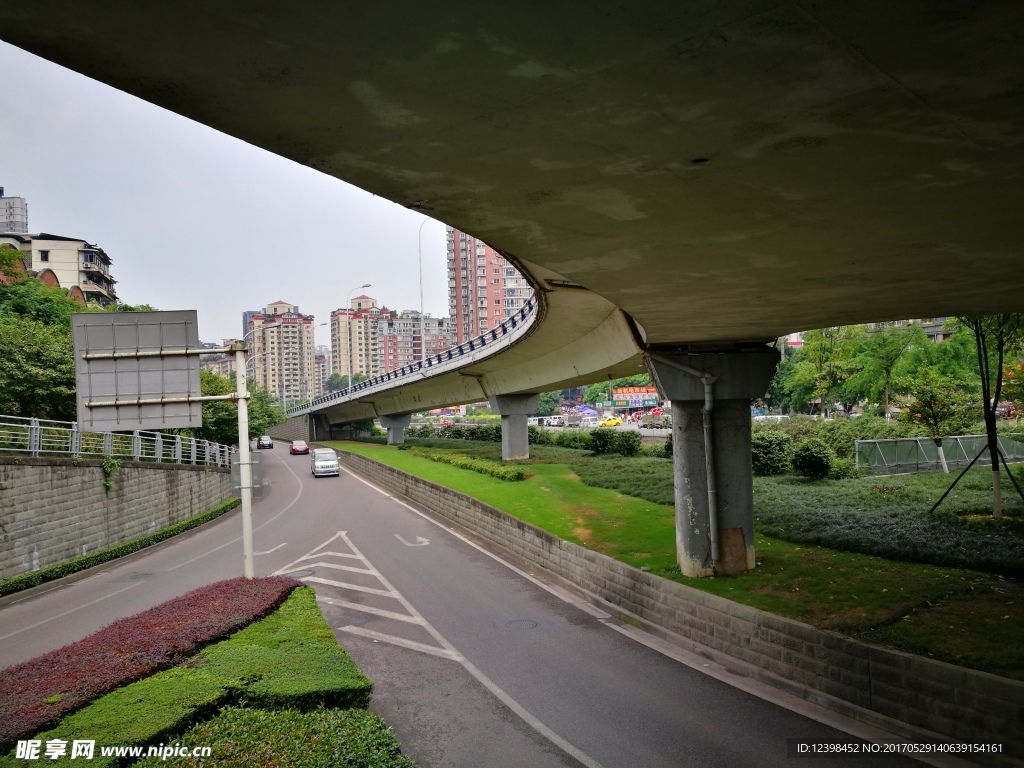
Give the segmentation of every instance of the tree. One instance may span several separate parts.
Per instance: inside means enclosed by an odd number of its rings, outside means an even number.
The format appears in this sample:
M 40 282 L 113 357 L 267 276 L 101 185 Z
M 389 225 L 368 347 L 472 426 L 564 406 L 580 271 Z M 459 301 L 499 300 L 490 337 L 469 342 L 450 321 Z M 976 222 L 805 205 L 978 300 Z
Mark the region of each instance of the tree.
M 348 381 L 348 376 L 334 371 L 327 380 L 325 387 L 327 392 L 343 392 L 347 390 L 349 386 Z M 364 381 L 368 378 L 364 373 L 357 372 L 352 375 L 352 386 Z
M 794 370 L 789 379 L 789 394 L 794 406 L 800 410 L 808 409 L 814 401 L 819 401 L 822 413 L 826 413 L 830 403 L 840 400 L 848 412 L 857 401 L 855 395 L 842 387 L 857 369 L 853 359 L 860 339 L 864 336 L 863 326 L 840 326 L 812 330 L 805 333 L 803 346 L 797 351 Z
M 0 412 L 18 416 L 73 421 L 76 413 L 74 361 L 70 331 L 62 327 L 45 323 L 33 318 L 14 315 L 0 315 Z
M 202 403 L 203 426 L 193 431 L 195 437 L 209 441 L 231 445 L 238 443 L 238 427 L 237 404 L 232 401 L 215 401 Z M 284 411 L 279 406 L 274 404 L 268 392 L 254 381 L 250 380 L 247 384 L 250 396 L 248 408 L 250 438 L 264 434 L 274 425 L 285 421 Z M 202 369 L 200 373 L 201 395 L 225 395 L 236 392 L 236 383 L 233 379 Z
M 944 474 L 949 472 L 942 445 L 943 438 L 955 433 L 961 429 L 965 420 L 971 419 L 974 410 L 968 407 L 971 398 L 969 393 L 951 377 L 937 373 L 929 368 L 922 368 L 911 384 L 911 391 L 914 398 L 906 413 L 907 420 L 919 424 L 926 429 L 937 447 L 938 457 Z
M 965 316 L 957 318 L 958 322 L 973 334 L 981 382 L 982 405 L 986 429 L 988 448 L 992 464 L 993 498 L 992 516 L 997 519 L 1002 518 L 998 440 L 996 427 L 997 421 L 996 408 L 1002 395 L 1004 367 L 1008 356 L 1019 352 L 1024 344 L 1024 315 L 1016 313 L 979 316 Z
M 887 414 L 898 365 L 902 357 L 911 347 L 927 344 L 927 338 L 919 325 L 898 326 L 893 323 L 878 323 L 873 326 L 872 331 L 860 345 L 854 357 L 853 366 L 857 371 L 849 379 L 845 388 L 849 394 L 879 405 L 881 415 Z
M 767 391 L 764 397 L 765 404 L 770 408 L 786 413 L 793 407 L 790 393 L 790 381 L 795 370 L 794 351 L 782 339 L 781 343 L 782 357 Z
M 590 385 L 586 390 L 583 397 L 583 401 L 590 404 L 601 401 L 611 399 L 610 394 L 611 389 L 630 386 L 652 386 L 651 377 L 647 374 L 637 374 L 632 376 L 622 378 L 610 381 L 601 382 Z
M 63 289 L 46 287 L 40 280 L 32 278 L 9 284 L 0 284 L 0 315 L 16 315 L 34 319 L 45 324 L 57 326 L 70 331 L 70 316 L 73 312 L 102 311 L 97 307 L 84 307 L 69 296 Z
M 24 267 L 28 255 L 23 251 L 19 250 L 8 244 L 0 244 L 0 274 L 14 281 L 25 279 L 28 275 Z
M 540 394 L 537 414 L 541 416 L 549 416 L 560 412 L 560 407 L 562 400 L 562 390 L 557 391 L 547 392 Z

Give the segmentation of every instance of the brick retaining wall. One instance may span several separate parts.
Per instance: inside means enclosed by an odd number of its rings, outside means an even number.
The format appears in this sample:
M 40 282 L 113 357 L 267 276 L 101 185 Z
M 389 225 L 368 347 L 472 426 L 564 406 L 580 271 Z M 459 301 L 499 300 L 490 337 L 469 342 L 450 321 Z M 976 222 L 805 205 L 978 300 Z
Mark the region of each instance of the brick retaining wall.
M 42 568 L 143 536 L 174 524 L 214 507 L 232 497 L 230 474 L 225 468 L 123 461 L 109 492 L 105 488 L 102 461 L 58 458 L 0 457 L 0 580 Z
M 701 654 L 736 672 L 873 725 L 891 726 L 886 717 L 962 742 L 1001 742 L 1016 755 L 1024 754 L 1024 683 L 860 642 L 749 607 L 650 574 L 564 540 L 464 494 L 355 454 L 339 452 L 343 465 L 420 506 L 541 567 L 628 614 L 620 618 L 633 621 L 691 651 Z

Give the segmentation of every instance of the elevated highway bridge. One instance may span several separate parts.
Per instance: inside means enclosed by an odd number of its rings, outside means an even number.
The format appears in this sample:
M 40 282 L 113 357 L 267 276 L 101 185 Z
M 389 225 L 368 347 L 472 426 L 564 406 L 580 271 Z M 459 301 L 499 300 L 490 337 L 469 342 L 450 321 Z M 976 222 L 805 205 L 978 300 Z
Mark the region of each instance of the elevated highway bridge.
M 156 5 L 117 0 L 43 0 L 33 3 L 0 2 L 0 37 L 16 46 L 459 228 L 503 251 L 539 292 L 535 321 L 507 350 L 432 381 L 424 377 L 327 409 L 330 418 L 398 417 L 422 403 L 490 396 L 509 424 L 508 455 L 515 455 L 531 393 L 651 369 L 675 409 L 677 531 L 682 571 L 692 575 L 743 569 L 754 564 L 747 399 L 764 391 L 775 363 L 768 341 L 794 331 L 837 324 L 1019 310 L 1024 267 L 1020 253 L 1024 134 L 1024 5 L 1014 0 L 838 3 L 809 0 L 723 0 L 500 4 L 450 0 L 362 4 L 172 0 Z

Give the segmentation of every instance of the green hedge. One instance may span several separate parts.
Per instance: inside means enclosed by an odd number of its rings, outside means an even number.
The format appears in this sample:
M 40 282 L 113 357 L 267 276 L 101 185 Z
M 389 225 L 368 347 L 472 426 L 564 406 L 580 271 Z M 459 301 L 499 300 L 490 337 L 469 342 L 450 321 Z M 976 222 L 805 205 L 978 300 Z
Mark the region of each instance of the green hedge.
M 0 583 L 0 596 L 20 591 L 56 579 L 61 578 L 135 552 L 201 525 L 222 515 L 240 504 L 239 499 L 231 499 L 211 509 L 169 527 L 145 536 L 36 571 L 10 578 Z
M 753 432 L 751 438 L 752 467 L 754 475 L 765 476 L 784 474 L 789 469 L 792 450 L 792 440 L 790 436 L 781 430 L 768 429 Z
M 836 457 L 834 453 L 825 442 L 817 438 L 812 438 L 800 444 L 793 450 L 792 465 L 797 474 L 812 480 L 818 480 L 828 477 Z
M 203 768 L 213 764 L 227 768 L 251 768 L 255 766 L 287 765 L 296 768 L 415 768 L 415 763 L 402 753 L 392 731 L 377 714 L 361 710 L 269 711 L 232 708 L 225 710 L 221 715 L 192 729 L 178 742 L 185 747 L 211 747 L 211 758 L 176 757 L 172 763 L 177 766 Z M 171 764 L 153 756 L 139 761 L 134 765 L 149 768 Z
M 483 459 L 475 459 L 462 454 L 444 453 L 430 453 L 427 457 L 436 462 L 446 463 L 460 468 L 467 469 L 489 475 L 505 481 L 523 481 L 526 477 L 526 471 L 521 467 L 502 464 Z
M 95 739 L 97 745 L 157 745 L 216 712 L 219 707 L 231 702 L 268 709 L 310 710 L 320 707 L 367 707 L 373 686 L 335 639 L 317 607 L 315 594 L 308 586 L 296 589 L 275 613 L 232 635 L 229 639 L 206 648 L 185 665 L 165 671 L 107 694 L 65 719 L 53 730 L 33 736 L 44 743 L 50 739 Z M 91 764 L 116 765 L 116 759 L 100 760 L 98 756 Z M 47 763 L 74 765 L 78 762 L 65 758 Z M 0 764 L 20 764 L 7 757 Z

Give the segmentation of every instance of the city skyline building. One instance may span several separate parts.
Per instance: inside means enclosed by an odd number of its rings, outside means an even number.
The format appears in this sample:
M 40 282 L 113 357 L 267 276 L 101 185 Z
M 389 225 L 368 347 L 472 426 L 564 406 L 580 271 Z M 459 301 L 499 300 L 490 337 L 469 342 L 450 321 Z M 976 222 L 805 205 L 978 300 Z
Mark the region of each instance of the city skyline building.
M 25 234 L 29 233 L 28 224 L 28 210 L 26 198 L 15 196 L 5 196 L 4 187 L 0 187 L 0 233 Z
M 447 225 L 446 231 L 450 318 L 453 330 L 452 344 L 460 344 L 498 326 L 522 307 L 531 294 L 532 289 L 526 279 L 500 253 L 476 238 Z
M 381 373 L 381 366 L 378 331 L 381 316 L 389 310 L 377 306 L 376 299 L 365 295 L 361 295 L 352 299 L 349 307 L 332 311 L 330 321 L 331 343 L 331 371 L 346 377 L 350 376 L 350 365 L 352 374 L 360 374 L 371 378 Z
M 429 314 L 423 315 L 417 310 L 403 310 L 399 312 L 392 312 L 381 317 L 378 327 L 378 335 L 380 346 L 381 372 L 388 373 L 421 360 L 425 350 L 426 357 L 434 355 L 452 346 L 453 332 L 451 318 L 435 318 Z
M 250 317 L 245 339 L 248 347 L 247 368 L 251 367 L 251 376 L 273 396 L 286 404 L 312 398 L 317 384 L 314 347 L 314 316 L 299 314 L 297 306 L 281 300 L 267 305 L 260 313 Z

